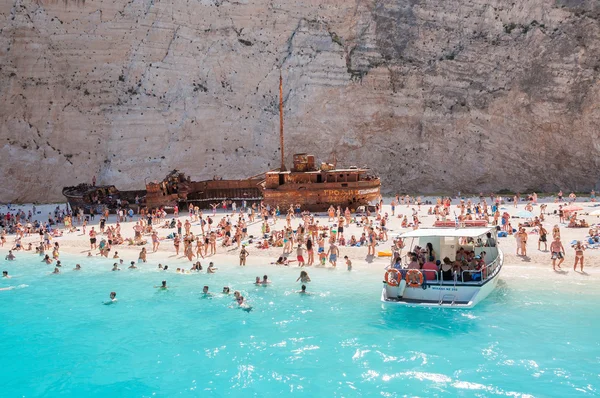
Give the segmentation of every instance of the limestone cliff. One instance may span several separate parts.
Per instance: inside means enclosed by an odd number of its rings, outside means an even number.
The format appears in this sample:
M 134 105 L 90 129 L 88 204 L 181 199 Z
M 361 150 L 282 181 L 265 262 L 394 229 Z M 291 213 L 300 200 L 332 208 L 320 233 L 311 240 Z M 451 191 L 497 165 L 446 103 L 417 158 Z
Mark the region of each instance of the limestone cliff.
M 1 142 L 0 201 L 59 200 L 62 186 L 90 180 L 96 174 L 99 183 L 112 183 L 123 189 L 141 189 L 145 179 L 157 180 L 176 167 L 201 180 L 216 175 L 232 178 L 249 176 L 278 166 L 278 78 L 281 65 L 285 83 L 286 153 L 312 152 L 321 160 L 331 160 L 334 151 L 341 164 L 369 165 L 381 176 L 388 191 L 434 192 L 485 191 L 502 188 L 548 190 L 590 189 L 600 181 L 600 7 L 597 0 L 526 0 L 513 3 L 499 0 L 74 0 L 6 0 L 0 3 L 0 138 Z

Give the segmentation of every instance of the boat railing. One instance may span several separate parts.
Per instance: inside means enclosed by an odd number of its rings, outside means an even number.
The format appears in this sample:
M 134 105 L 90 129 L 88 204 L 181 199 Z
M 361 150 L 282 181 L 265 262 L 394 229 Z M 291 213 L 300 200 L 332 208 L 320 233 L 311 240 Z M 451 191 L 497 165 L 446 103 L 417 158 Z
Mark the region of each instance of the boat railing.
M 497 256 L 495 260 L 478 270 L 463 270 L 461 273 L 461 282 L 477 282 L 482 283 L 487 280 L 493 277 L 496 271 L 499 264 L 499 256 Z M 469 278 L 465 281 L 465 274 L 469 274 Z M 474 276 L 478 274 L 480 275 L 474 281 Z
M 433 285 L 440 284 L 438 285 L 450 284 L 460 282 L 462 283 L 467 282 L 473 282 L 479 284 L 481 284 L 487 280 L 495 276 L 497 270 L 500 263 L 500 256 L 497 256 L 495 260 L 478 270 L 462 270 L 459 274 L 454 272 L 454 278 L 450 279 L 443 279 L 441 271 L 426 269 L 414 269 L 420 272 L 424 279 L 424 283 L 428 285 Z M 410 269 L 402 269 L 401 271 L 403 279 Z M 465 278 L 465 274 L 469 274 L 471 278 Z M 430 278 L 433 273 L 436 278 Z M 474 278 L 475 274 L 479 274 L 481 275 Z

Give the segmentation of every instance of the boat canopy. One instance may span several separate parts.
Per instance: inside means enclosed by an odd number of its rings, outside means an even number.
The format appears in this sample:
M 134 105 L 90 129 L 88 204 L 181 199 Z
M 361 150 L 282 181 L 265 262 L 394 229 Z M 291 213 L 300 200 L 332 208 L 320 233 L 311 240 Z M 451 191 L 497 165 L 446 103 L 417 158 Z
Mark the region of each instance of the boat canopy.
M 428 228 L 419 229 L 407 232 L 399 235 L 400 238 L 409 238 L 432 237 L 476 237 L 484 235 L 489 232 L 493 232 L 494 228 L 462 228 L 458 229 L 450 228 Z

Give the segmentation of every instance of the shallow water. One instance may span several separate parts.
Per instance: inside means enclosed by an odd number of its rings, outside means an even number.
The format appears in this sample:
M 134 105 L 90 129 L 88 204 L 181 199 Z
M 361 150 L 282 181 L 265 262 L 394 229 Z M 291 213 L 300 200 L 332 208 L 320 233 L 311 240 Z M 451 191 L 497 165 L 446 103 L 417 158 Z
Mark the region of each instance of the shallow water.
M 61 259 L 66 265 L 62 275 L 47 275 L 54 267 L 40 263 L 34 256 L 3 265 L 15 278 L 0 281 L 0 287 L 22 286 L 10 291 L 0 291 L 0 343 L 3 396 L 138 396 L 251 396 L 297 395 L 330 396 L 598 396 L 600 381 L 600 345 L 596 336 L 600 321 L 597 315 L 600 293 L 589 281 L 544 284 L 540 278 L 511 277 L 511 269 L 504 269 L 497 291 L 473 310 L 426 309 L 383 307 L 380 302 L 381 276 L 363 271 L 308 269 L 313 281 L 309 286 L 310 296 L 299 296 L 298 268 L 275 267 L 251 268 L 225 267 L 216 274 L 181 275 L 156 271 L 148 264 L 143 270 L 110 272 L 112 260 L 77 259 L 85 264 L 82 272 L 71 272 L 74 257 Z M 231 296 L 201 297 L 204 284 L 219 292 L 225 284 L 243 292 L 254 309 L 248 313 L 234 307 Z M 255 287 L 252 282 L 267 271 L 273 283 L 267 287 Z M 102 305 L 111 290 L 118 292 L 117 304 Z M 152 288 L 165 278 L 172 287 L 167 292 Z

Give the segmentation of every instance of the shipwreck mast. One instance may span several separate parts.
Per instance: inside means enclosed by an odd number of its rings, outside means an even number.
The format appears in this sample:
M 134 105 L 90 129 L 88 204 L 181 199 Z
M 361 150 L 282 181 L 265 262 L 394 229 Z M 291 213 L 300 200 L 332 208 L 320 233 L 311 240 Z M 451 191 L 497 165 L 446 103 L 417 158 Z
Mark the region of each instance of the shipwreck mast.
M 283 96 L 282 79 L 281 68 L 280 71 L 279 94 L 279 104 L 280 126 L 280 142 L 281 164 L 280 171 L 284 171 L 286 170 L 284 162 L 284 139 L 283 104 Z

